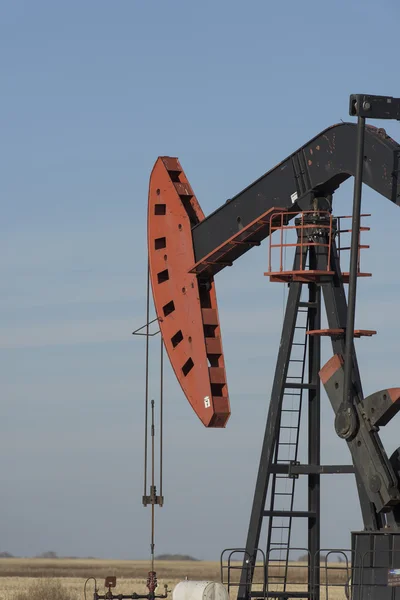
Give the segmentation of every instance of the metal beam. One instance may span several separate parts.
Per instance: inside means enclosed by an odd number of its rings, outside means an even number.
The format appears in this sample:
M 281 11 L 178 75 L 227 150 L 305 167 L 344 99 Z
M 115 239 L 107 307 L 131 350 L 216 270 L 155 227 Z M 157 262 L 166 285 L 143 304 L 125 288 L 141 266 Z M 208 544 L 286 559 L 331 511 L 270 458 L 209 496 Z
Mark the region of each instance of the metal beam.
M 193 244 L 196 263 L 231 238 L 239 231 L 273 207 L 294 211 L 302 209 L 302 200 L 310 194 L 325 196 L 331 194 L 348 178 L 355 175 L 356 164 L 355 157 L 357 138 L 356 124 L 351 123 L 342 123 L 331 127 L 322 132 L 283 161 L 225 203 L 201 222 L 192 228 Z M 400 145 L 389 137 L 383 130 L 367 126 L 365 134 L 365 154 L 368 160 L 368 169 L 364 170 L 363 179 L 364 183 L 394 203 L 399 203 L 400 183 L 397 178 L 397 174 L 400 152 Z M 248 251 L 251 246 L 244 245 L 237 249 L 236 258 Z M 267 230 L 262 239 L 268 236 Z

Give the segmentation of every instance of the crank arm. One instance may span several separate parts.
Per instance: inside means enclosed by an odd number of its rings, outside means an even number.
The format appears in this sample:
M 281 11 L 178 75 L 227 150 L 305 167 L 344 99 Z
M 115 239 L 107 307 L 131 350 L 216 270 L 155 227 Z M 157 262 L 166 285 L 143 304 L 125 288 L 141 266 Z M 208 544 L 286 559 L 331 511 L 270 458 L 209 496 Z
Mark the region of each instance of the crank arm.
M 341 355 L 335 354 L 320 371 L 320 377 L 335 413 L 335 429 L 338 436 L 346 440 L 353 459 L 354 464 L 362 480 L 369 499 L 375 506 L 377 511 L 387 511 L 392 506 L 400 503 L 400 495 L 397 478 L 393 470 L 377 433 L 377 427 L 372 425 L 366 415 L 363 404 L 363 399 L 355 395 L 352 409 L 344 410 L 343 406 L 344 382 L 344 362 Z M 368 401 L 369 412 L 371 409 L 371 402 Z

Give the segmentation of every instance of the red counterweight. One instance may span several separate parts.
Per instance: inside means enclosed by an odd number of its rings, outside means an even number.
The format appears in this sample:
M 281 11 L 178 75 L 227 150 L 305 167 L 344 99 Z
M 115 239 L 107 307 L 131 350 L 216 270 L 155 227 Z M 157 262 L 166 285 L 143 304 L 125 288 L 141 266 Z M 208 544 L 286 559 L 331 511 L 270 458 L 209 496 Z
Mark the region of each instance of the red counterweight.
M 159 320 L 163 340 L 172 366 L 185 395 L 199 418 L 206 427 L 224 428 L 230 416 L 230 408 L 214 281 L 212 277 L 200 281 L 196 275 L 189 272 L 195 263 L 191 228 L 205 218 L 178 160 L 170 157 L 158 157 L 150 177 L 148 212 L 148 248 L 150 275 L 156 313 Z

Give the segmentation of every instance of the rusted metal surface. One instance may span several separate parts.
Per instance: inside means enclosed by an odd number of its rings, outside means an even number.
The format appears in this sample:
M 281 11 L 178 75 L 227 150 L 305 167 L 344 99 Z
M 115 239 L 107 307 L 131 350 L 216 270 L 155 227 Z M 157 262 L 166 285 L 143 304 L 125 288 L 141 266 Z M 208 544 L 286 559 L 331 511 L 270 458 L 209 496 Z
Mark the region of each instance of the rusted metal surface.
M 204 219 L 204 215 L 196 199 L 178 160 L 170 157 L 160 157 L 155 163 L 150 180 L 148 214 L 148 245 L 150 276 L 156 313 L 159 319 L 164 344 L 176 376 L 191 406 L 206 427 L 224 427 L 230 415 L 230 409 L 214 281 L 212 277 L 208 277 L 204 285 L 199 284 L 196 274 L 189 272 L 195 263 L 191 228 Z
M 110 589 L 116 587 L 116 577 L 107 577 L 105 581 L 105 587 L 109 589 L 103 594 L 98 593 L 97 585 L 95 585 L 95 590 L 93 596 L 93 600 L 147 600 L 166 599 L 170 590 L 168 590 L 168 585 L 164 583 L 164 594 L 155 594 L 158 587 L 158 583 L 156 571 L 153 568 L 148 574 L 146 585 L 148 589 L 148 594 L 139 594 L 135 592 L 132 592 L 128 594 L 114 593 Z M 86 598 L 86 591 L 85 596 Z
M 314 330 L 306 331 L 307 335 L 315 335 L 329 337 L 343 337 L 345 333 L 345 329 L 322 329 L 320 330 Z M 373 330 L 354 330 L 354 338 L 366 337 L 370 337 L 376 334 L 377 332 Z
M 105 579 L 104 587 L 108 587 L 109 589 L 112 587 L 116 587 L 116 576 L 107 576 Z
M 306 269 L 308 270 L 273 272 L 265 272 L 264 275 L 269 277 L 271 282 L 282 282 L 287 283 L 292 282 L 301 282 L 305 283 L 316 282 L 321 282 L 334 275 L 334 271 L 321 270 L 310 270 Z
M 156 573 L 154 570 L 148 572 L 147 585 L 148 591 L 149 589 L 150 594 L 154 593 L 157 587 L 158 583 Z

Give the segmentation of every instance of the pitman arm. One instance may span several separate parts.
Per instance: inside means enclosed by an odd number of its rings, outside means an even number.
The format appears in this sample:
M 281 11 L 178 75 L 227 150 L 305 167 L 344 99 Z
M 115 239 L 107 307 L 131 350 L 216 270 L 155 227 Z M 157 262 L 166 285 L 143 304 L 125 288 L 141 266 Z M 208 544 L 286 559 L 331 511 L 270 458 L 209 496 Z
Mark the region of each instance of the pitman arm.
M 346 440 L 355 466 L 363 482 L 366 493 L 378 512 L 398 504 L 400 500 L 399 483 L 377 434 L 378 428 L 377 424 L 384 425 L 400 410 L 400 388 L 393 388 L 375 393 L 363 400 L 359 391 L 354 390 L 353 405 L 354 412 L 342 412 L 344 373 L 344 363 L 341 354 L 335 354 L 320 371 L 320 377 L 333 408 L 335 415 L 335 429 L 338 436 Z

